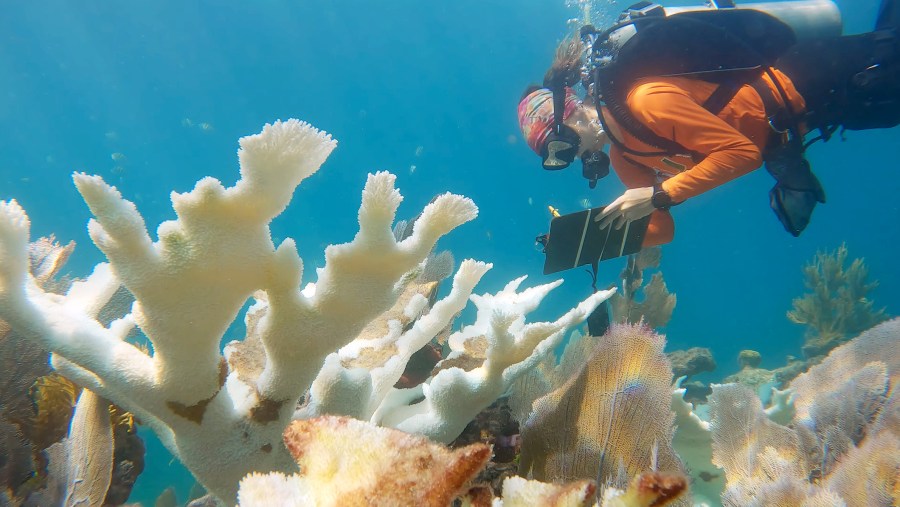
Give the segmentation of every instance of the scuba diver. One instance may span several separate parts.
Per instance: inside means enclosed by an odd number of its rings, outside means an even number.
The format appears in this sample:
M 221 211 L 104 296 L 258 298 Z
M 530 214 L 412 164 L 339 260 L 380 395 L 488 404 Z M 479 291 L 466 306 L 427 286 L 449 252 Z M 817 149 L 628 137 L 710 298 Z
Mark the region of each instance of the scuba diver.
M 883 0 L 874 32 L 842 37 L 838 12 L 836 33 L 799 36 L 789 23 L 757 9 L 724 8 L 703 9 L 669 15 L 664 8 L 646 1 L 630 7 L 614 27 L 602 32 L 587 24 L 579 35 L 562 44 L 542 86 L 529 86 L 518 104 L 518 120 L 527 145 L 541 157 L 545 170 L 562 170 L 581 157 L 583 173 L 592 187 L 609 172 L 610 164 L 628 190 L 590 218 L 601 229 L 616 230 L 641 220 L 640 248 L 667 243 L 675 236 L 670 208 L 765 165 L 776 182 L 769 195 L 772 209 L 787 231 L 797 237 L 807 225 L 816 204 L 825 202 L 825 192 L 804 157 L 804 151 L 814 140 L 828 140 L 838 129 L 857 130 L 895 127 L 900 121 L 900 10 L 894 0 Z M 772 3 L 788 9 L 790 4 L 836 5 L 821 0 Z M 583 101 L 573 89 L 580 83 L 588 93 Z M 602 150 L 609 143 L 609 156 Z

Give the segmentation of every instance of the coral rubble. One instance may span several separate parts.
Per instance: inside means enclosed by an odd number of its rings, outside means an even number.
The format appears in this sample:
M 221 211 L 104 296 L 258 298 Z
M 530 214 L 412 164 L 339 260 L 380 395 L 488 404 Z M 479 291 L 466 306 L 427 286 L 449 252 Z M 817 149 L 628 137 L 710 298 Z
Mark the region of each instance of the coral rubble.
M 762 358 L 760 353 L 754 350 L 743 350 L 739 352 L 738 359 L 739 364 L 742 369 L 747 368 L 757 368 L 760 366 Z
M 717 366 L 710 349 L 702 347 L 693 347 L 686 350 L 675 350 L 667 353 L 672 366 L 673 377 L 678 378 L 683 376 L 687 378 L 701 373 L 714 371 Z
M 213 177 L 200 180 L 191 192 L 171 194 L 177 219 L 160 224 L 154 242 L 137 207 L 99 177 L 75 173 L 74 183 L 96 218 L 88 224 L 91 238 L 109 260 L 62 295 L 42 290 L 28 268 L 29 219 L 16 201 L 0 202 L 0 315 L 14 330 L 52 352 L 52 365 L 63 375 L 134 413 L 213 495 L 230 504 L 236 497 L 238 483 L 248 472 L 296 473 L 297 465 L 282 441 L 282 431 L 294 417 L 311 417 L 332 409 L 449 443 L 477 413 L 505 392 L 513 382 L 553 350 L 567 329 L 583 321 L 612 291 L 597 292 L 554 322 L 526 323 L 525 318 L 559 282 L 521 290 L 522 277 L 495 294 L 472 296 L 477 308 L 476 320 L 447 339 L 456 356 L 479 350 L 472 369 L 446 365 L 414 389 L 395 389 L 412 354 L 446 330 L 490 265 L 470 260 L 462 261 L 448 296 L 432 303 L 423 294 L 412 294 L 402 313 L 412 319 L 407 327 L 389 318 L 385 334 L 362 335 L 369 324 L 391 308 L 419 273 L 439 238 L 477 215 L 477 207 L 467 198 L 450 194 L 438 195 L 417 217 L 408 236 L 399 241 L 390 228 L 402 198 L 390 173 L 369 174 L 358 213 L 359 231 L 350 243 L 326 247 L 324 267 L 317 270 L 317 281 L 300 291 L 304 268 L 293 239 L 274 246 L 268 224 L 286 208 L 296 187 L 319 168 L 337 144 L 331 137 L 302 122 L 291 120 L 265 126 L 262 133 L 240 139 L 240 180 L 228 189 Z M 246 315 L 247 338 L 219 353 L 224 333 L 250 299 L 254 301 Z M 130 310 L 109 321 L 101 311 L 124 288 L 134 298 Z M 125 340 L 138 329 L 153 346 L 147 351 Z

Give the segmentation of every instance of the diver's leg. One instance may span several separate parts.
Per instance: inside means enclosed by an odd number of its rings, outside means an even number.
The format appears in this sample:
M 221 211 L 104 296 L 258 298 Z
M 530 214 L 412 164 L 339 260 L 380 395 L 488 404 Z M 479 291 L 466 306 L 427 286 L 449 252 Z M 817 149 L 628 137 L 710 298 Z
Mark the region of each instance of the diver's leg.
M 776 67 L 786 73 L 807 103 L 807 116 L 805 120 L 810 129 L 826 129 L 840 126 L 847 129 L 856 130 L 893 127 L 900 124 L 900 42 L 894 30 L 883 30 L 858 35 L 807 40 L 797 44 L 777 62 Z
M 664 244 L 671 242 L 674 238 L 674 230 L 675 228 L 674 221 L 669 211 L 656 210 L 652 214 L 642 243 L 641 248 L 647 248 Z
M 888 128 L 900 125 L 900 38 L 896 29 L 887 29 L 865 34 L 871 45 L 871 63 L 852 76 L 848 89 L 847 103 L 851 106 L 842 125 L 849 130 L 861 130 L 875 128 Z
M 883 0 L 879 9 L 879 12 L 876 21 L 875 30 L 894 29 L 900 28 L 900 7 L 896 0 Z

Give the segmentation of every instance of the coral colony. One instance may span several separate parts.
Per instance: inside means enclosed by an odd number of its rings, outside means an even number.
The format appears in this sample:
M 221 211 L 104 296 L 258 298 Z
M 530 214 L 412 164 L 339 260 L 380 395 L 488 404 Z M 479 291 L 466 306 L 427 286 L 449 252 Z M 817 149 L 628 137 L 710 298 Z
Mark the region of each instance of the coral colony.
M 402 197 L 394 187 L 395 176 L 385 172 L 370 175 L 363 190 L 358 235 L 349 243 L 326 248 L 326 266 L 318 271 L 315 287 L 299 292 L 303 266 L 293 239 L 274 247 L 268 223 L 285 209 L 297 185 L 320 168 L 337 142 L 303 122 L 293 120 L 267 125 L 260 134 L 241 139 L 241 179 L 229 189 L 213 178 L 204 178 L 190 193 L 171 195 L 178 219 L 159 225 L 157 242 L 152 241 L 135 206 L 97 176 L 75 174 L 75 184 L 96 217 L 88 226 L 92 239 L 109 260 L 63 295 L 44 292 L 28 273 L 29 218 L 15 200 L 0 204 L 0 314 L 14 329 L 53 352 L 53 366 L 64 375 L 136 414 L 214 495 L 229 502 L 236 498 L 239 481 L 250 472 L 297 472 L 297 465 L 281 439 L 306 391 L 311 399 L 299 410 L 305 418 L 323 413 L 351 415 L 444 442 L 454 439 L 475 415 L 507 390 L 511 383 L 559 343 L 566 330 L 582 321 L 611 291 L 596 293 L 555 322 L 525 324 L 524 319 L 559 282 L 519 291 L 520 278 L 496 294 L 476 297 L 477 321 L 449 338 L 449 345 L 460 354 L 479 344 L 485 346 L 483 364 L 477 369 L 445 368 L 414 390 L 394 390 L 409 357 L 449 324 L 466 303 L 476 283 L 492 266 L 468 259 L 460 264 L 449 295 L 429 306 L 423 296 L 411 298 L 403 311 L 418 318 L 409 330 L 390 324 L 378 338 L 355 340 L 367 325 L 393 306 L 442 235 L 475 218 L 478 210 L 471 200 L 450 193 L 438 197 L 421 212 L 409 237 L 397 243 L 391 228 Z M 95 317 L 121 285 L 136 298 L 129 312 L 104 327 Z M 256 299 L 246 316 L 248 336 L 219 354 L 222 337 L 246 300 Z M 123 340 L 136 326 L 151 341 L 152 355 Z
M 776 372 L 759 369 L 760 354 L 745 350 L 736 382 L 696 391 L 710 412 L 701 418 L 672 372 L 688 375 L 717 367 L 708 350 L 666 355 L 664 338 L 650 327 L 665 325 L 676 303 L 658 272 L 643 288 L 643 270 L 659 266 L 658 250 L 632 257 L 623 275 L 623 294 L 613 300 L 615 323 L 603 338 L 572 333 L 559 359 L 553 350 L 615 290 L 599 291 L 553 322 L 526 323 L 525 319 L 560 282 L 522 289 L 523 276 L 494 294 L 472 294 L 491 264 L 464 259 L 455 271 L 449 253 L 434 254 L 436 241 L 478 214 L 473 201 L 450 193 L 436 197 L 412 222 L 393 223 L 402 198 L 390 173 L 369 174 L 362 193 L 358 233 L 349 243 L 328 246 L 314 283 L 301 288 L 304 267 L 293 239 L 273 245 L 268 224 L 287 208 L 295 188 L 322 165 L 337 143 L 306 123 L 291 120 L 264 126 L 262 133 L 240 139 L 240 180 L 228 189 L 213 177 L 200 180 L 191 192 L 171 195 L 177 219 L 160 225 L 154 242 L 135 206 L 97 176 L 75 174 L 75 185 L 96 218 L 89 223 L 90 236 L 107 258 L 87 279 L 71 281 L 55 277 L 73 248 L 43 238 L 30 243 L 30 221 L 16 201 L 0 202 L 0 353 L 20 359 L 0 381 L 4 388 L 0 413 L 1 505 L 123 504 L 142 465 L 142 448 L 134 433 L 135 420 L 149 427 L 208 492 L 207 502 L 245 506 L 464 505 L 637 507 L 671 505 L 729 505 L 891 506 L 900 503 L 900 407 L 893 392 L 900 375 L 897 350 L 900 320 L 885 321 L 866 331 L 817 318 L 822 311 L 852 313 L 855 321 L 874 325 L 887 317 L 868 306 L 835 303 L 820 286 L 833 274 L 863 294 L 869 286 L 862 265 L 845 271 L 821 268 L 827 262 L 843 264 L 846 251 L 806 269 L 812 295 L 795 302 L 792 320 L 817 326 L 819 365 L 796 361 Z M 223 336 L 248 300 L 245 339 L 222 345 Z M 793 381 L 782 391 L 774 390 L 768 407 L 745 384 L 770 388 L 778 374 Z M 475 322 L 455 329 L 454 320 L 470 300 L 476 307 Z M 439 298 L 438 284 L 447 277 L 452 286 Z

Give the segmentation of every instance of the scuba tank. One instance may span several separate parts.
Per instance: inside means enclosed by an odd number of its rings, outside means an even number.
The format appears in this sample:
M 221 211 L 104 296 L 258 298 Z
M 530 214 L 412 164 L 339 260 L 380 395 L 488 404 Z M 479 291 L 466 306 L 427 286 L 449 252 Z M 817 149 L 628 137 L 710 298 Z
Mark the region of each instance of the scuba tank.
M 672 15 L 685 12 L 720 9 L 731 9 L 754 10 L 767 13 L 783 22 L 792 28 L 798 40 L 821 37 L 840 36 L 842 32 L 842 21 L 841 14 L 836 4 L 831 0 L 797 0 L 777 2 L 761 2 L 736 5 L 733 1 L 718 1 L 712 0 L 709 5 L 694 7 L 670 7 L 665 9 L 668 15 Z
M 622 24 L 644 16 L 672 16 L 680 13 L 731 10 L 747 11 L 751 10 L 765 13 L 781 21 L 791 28 L 798 40 L 820 37 L 840 36 L 842 32 L 842 18 L 837 5 L 831 0 L 794 0 L 774 2 L 760 2 L 737 5 L 733 0 L 709 0 L 705 5 L 672 7 L 666 7 L 648 2 L 641 2 L 626 9 L 619 17 L 617 24 Z M 624 26 L 609 37 L 619 47 L 637 32 L 635 25 Z

